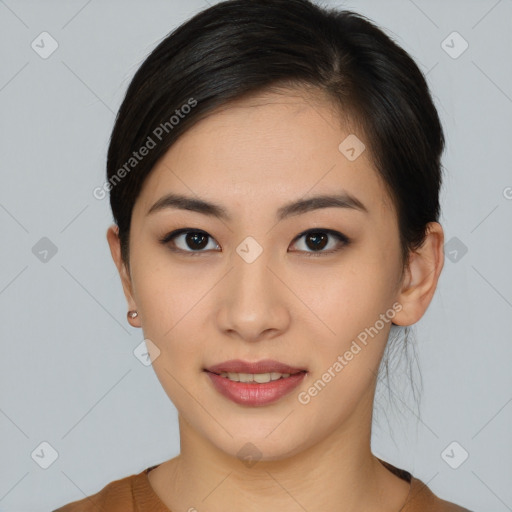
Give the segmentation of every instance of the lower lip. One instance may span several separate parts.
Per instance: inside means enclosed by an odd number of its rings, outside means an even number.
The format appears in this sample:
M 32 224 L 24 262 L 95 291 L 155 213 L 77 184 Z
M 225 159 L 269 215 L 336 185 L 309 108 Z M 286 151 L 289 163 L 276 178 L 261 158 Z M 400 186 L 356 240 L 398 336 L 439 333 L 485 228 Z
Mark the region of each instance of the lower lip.
M 301 383 L 307 372 L 301 372 L 290 376 L 266 383 L 245 383 L 233 381 L 225 377 L 206 371 L 217 391 L 227 398 L 238 404 L 253 406 L 263 406 L 275 402 L 292 391 Z

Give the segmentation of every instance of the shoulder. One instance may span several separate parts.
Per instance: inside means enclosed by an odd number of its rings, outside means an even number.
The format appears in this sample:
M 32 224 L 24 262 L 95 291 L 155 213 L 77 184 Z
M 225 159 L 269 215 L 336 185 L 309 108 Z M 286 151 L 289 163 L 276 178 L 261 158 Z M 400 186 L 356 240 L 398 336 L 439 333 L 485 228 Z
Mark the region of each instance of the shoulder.
M 426 484 L 419 479 L 414 477 L 411 473 L 403 469 L 397 467 L 382 459 L 376 458 L 381 463 L 390 471 L 400 478 L 410 483 L 410 490 L 405 503 L 400 512 L 472 512 L 470 510 L 451 502 L 446 501 L 435 495 Z
M 451 502 L 446 501 L 435 495 L 429 488 L 429 487 L 420 480 L 412 476 L 410 495 L 403 509 L 403 512 L 473 512 L 468 509 Z
M 54 510 L 53 512 L 96 512 L 99 510 L 107 510 L 110 512 L 134 512 L 133 486 L 136 481 L 143 473 L 139 473 L 116 480 L 109 483 L 95 494 L 76 501 L 74 501 Z

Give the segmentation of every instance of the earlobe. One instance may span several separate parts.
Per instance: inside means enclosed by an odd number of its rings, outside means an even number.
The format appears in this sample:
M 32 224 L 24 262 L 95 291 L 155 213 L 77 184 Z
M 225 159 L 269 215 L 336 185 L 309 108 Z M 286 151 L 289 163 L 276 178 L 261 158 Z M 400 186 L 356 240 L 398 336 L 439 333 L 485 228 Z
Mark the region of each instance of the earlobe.
M 412 325 L 421 319 L 428 307 L 433 297 L 444 262 L 444 233 L 440 223 L 432 222 L 428 224 L 425 240 L 421 247 L 410 253 L 408 265 L 397 300 L 402 305 L 402 309 L 395 317 L 393 321 L 396 325 Z
M 106 236 L 110 249 L 113 260 L 118 270 L 120 276 L 123 289 L 127 302 L 129 311 L 137 310 L 137 306 L 133 297 L 131 278 L 126 265 L 122 258 L 120 241 L 119 236 L 119 230 L 117 225 L 111 225 L 107 231 Z M 128 315 L 127 317 L 130 324 L 134 327 L 140 327 L 140 321 L 139 317 L 132 317 Z

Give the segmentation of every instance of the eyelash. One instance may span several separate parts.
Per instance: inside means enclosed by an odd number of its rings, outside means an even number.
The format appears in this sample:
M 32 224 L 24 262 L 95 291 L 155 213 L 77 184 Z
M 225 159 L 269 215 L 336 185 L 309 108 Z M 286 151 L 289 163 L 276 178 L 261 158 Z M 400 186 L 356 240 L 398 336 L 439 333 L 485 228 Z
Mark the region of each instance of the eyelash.
M 300 251 L 308 257 L 317 257 L 328 254 L 332 254 L 337 252 L 351 243 L 351 241 L 347 236 L 342 233 L 329 229 L 316 228 L 307 230 L 301 233 L 294 239 L 293 244 L 301 238 L 312 233 L 316 234 L 320 233 L 330 235 L 340 242 L 343 246 L 327 251 Z M 190 228 L 180 228 L 182 229 L 175 230 L 167 234 L 158 241 L 164 245 L 168 245 L 173 239 L 182 234 L 192 233 L 201 234 L 213 239 L 209 234 L 201 230 Z M 197 251 L 187 251 L 174 247 L 168 247 L 171 251 L 180 253 L 189 256 L 198 256 L 208 251 L 201 250 Z

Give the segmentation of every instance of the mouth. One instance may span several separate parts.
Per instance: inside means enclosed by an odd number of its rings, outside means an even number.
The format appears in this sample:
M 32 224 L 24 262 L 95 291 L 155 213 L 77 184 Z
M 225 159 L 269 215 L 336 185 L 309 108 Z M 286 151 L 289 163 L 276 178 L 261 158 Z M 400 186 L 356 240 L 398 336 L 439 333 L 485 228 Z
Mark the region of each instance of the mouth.
M 271 372 L 250 374 L 252 373 L 224 372 L 209 372 L 221 377 L 226 378 L 234 382 L 253 383 L 262 384 L 282 379 L 286 379 L 292 375 L 296 375 L 299 373 L 307 373 L 304 369 L 303 371 L 294 372 L 293 374 L 289 373 Z
M 307 372 L 307 369 L 296 367 L 277 361 L 268 359 L 256 362 L 251 362 L 240 360 L 230 360 L 205 368 L 204 370 L 218 375 L 231 374 L 256 376 L 261 375 L 274 374 L 274 378 L 270 379 L 275 380 L 280 377 L 275 377 L 276 373 L 280 376 L 288 376 L 296 374 L 300 372 Z
M 308 373 L 307 369 L 302 369 L 272 360 L 266 360 L 254 363 L 238 360 L 231 360 L 204 369 L 215 389 L 225 397 L 238 404 L 253 406 L 261 406 L 273 403 L 289 393 L 299 385 Z

